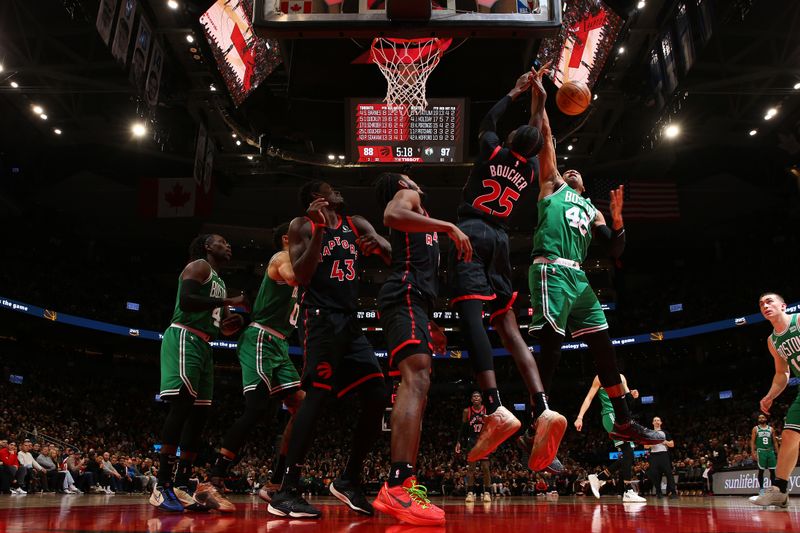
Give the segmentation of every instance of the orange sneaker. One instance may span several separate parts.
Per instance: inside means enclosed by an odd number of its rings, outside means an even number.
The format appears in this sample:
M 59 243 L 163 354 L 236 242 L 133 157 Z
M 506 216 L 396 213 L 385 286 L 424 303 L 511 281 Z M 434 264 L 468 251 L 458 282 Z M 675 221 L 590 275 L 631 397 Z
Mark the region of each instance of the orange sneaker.
M 424 486 L 417 484 L 416 478 L 411 476 L 400 486 L 390 487 L 385 482 L 373 504 L 374 508 L 399 520 L 409 524 L 423 526 L 436 526 L 445 524 L 445 514 L 444 510 L 432 504 L 427 496 L 427 490 Z
M 198 484 L 194 496 L 195 500 L 210 509 L 216 510 L 223 513 L 235 512 L 235 507 L 233 503 L 220 493 L 214 485 L 208 482 Z
M 567 424 L 566 418 L 562 415 L 554 411 L 547 409 L 535 420 L 535 434 L 528 462 L 528 466 L 532 471 L 537 472 L 545 469 L 552 463 L 556 456 L 561 441 L 565 432 Z
M 483 427 L 479 435 L 475 445 L 468 454 L 467 462 L 473 462 L 481 460 L 485 458 L 489 455 L 501 444 L 515 433 L 521 426 L 521 422 L 507 409 L 501 405 L 494 413 L 483 417 Z

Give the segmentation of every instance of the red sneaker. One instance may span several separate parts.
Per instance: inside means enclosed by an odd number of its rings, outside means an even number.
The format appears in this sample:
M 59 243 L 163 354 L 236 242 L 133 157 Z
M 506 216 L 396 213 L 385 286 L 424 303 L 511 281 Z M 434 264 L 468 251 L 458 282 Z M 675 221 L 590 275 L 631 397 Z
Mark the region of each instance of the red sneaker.
M 565 432 L 567 424 L 566 418 L 558 413 L 547 409 L 535 420 L 535 434 L 532 447 L 530 453 L 528 465 L 532 471 L 537 472 L 545 469 L 552 463 L 556 456 L 561 441 Z
M 443 525 L 445 521 L 445 514 L 444 510 L 432 504 L 427 496 L 427 488 L 416 483 L 416 478 L 412 476 L 399 486 L 390 487 L 385 482 L 373 504 L 374 508 L 397 519 L 412 525 L 429 526 Z
M 497 447 L 514 434 L 521 426 L 521 422 L 509 411 L 504 406 L 500 406 L 494 413 L 483 417 L 483 426 L 476 443 L 468 454 L 468 462 L 474 462 L 485 458 L 493 452 Z

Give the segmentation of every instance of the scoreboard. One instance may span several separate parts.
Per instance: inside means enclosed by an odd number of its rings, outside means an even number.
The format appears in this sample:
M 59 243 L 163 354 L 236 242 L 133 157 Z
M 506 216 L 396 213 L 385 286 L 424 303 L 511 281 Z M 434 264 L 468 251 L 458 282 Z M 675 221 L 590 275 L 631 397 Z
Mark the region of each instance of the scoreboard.
M 412 115 L 405 113 L 396 106 L 391 106 L 375 99 L 350 99 L 348 106 L 349 137 L 348 144 L 350 161 L 358 163 L 387 163 L 391 164 L 418 163 L 432 164 L 463 163 L 465 148 L 464 136 L 466 113 L 465 98 L 428 99 L 428 107 L 420 113 Z

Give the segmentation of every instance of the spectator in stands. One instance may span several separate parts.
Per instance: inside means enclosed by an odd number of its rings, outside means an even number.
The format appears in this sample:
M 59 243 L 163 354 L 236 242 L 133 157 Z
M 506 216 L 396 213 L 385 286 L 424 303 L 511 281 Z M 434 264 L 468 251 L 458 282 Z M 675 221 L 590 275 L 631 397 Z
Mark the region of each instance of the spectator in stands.
M 122 475 L 115 469 L 114 464 L 116 457 L 109 454 L 109 452 L 104 452 L 102 456 L 101 485 L 102 486 L 106 487 L 106 492 L 110 494 L 113 493 L 122 492 Z
M 27 494 L 23 487 L 25 480 L 26 470 L 20 467 L 17 452 L 17 445 L 13 442 L 9 442 L 5 448 L 0 449 L 0 462 L 3 464 L 0 467 L 0 488 L 3 493 L 8 493 L 22 495 Z
M 58 467 L 56 463 L 57 459 L 57 452 L 55 449 L 55 461 L 50 455 L 50 447 L 46 444 L 41 447 L 40 452 L 36 458 L 36 462 L 44 469 L 47 480 L 47 486 L 50 492 L 64 492 L 65 487 L 63 479 L 64 475 L 58 471 Z
M 157 482 L 157 469 L 154 467 L 152 459 L 148 458 L 141 462 L 141 471 L 143 488 L 145 492 L 151 493 Z
M 710 442 L 711 452 L 710 463 L 710 469 L 708 472 L 708 492 L 712 495 L 714 490 L 713 483 L 713 477 L 714 473 L 718 472 L 728 467 L 728 459 L 726 446 L 721 444 L 717 438 L 712 438 Z
M 95 479 L 91 471 L 87 471 L 81 451 L 74 451 L 70 449 L 67 453 L 66 466 L 67 470 L 74 480 L 74 485 L 82 492 L 94 492 Z
M 33 446 L 30 440 L 26 439 L 23 443 L 21 448 L 17 455 L 20 467 L 24 472 L 24 477 L 28 488 L 28 492 L 40 492 L 49 491 L 48 486 L 48 480 L 46 470 L 34 460 L 31 450 Z

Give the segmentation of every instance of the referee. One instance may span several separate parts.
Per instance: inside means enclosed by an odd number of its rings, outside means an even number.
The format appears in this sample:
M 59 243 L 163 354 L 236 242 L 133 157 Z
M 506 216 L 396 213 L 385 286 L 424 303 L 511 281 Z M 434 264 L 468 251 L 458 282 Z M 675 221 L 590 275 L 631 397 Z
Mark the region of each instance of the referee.
M 666 432 L 662 429 L 662 422 L 660 417 L 654 417 L 652 422 L 654 431 L 663 431 L 666 439 L 663 443 L 652 445 L 645 445 L 645 448 L 650 450 L 649 462 L 650 462 L 649 476 L 655 489 L 657 498 L 662 498 L 663 494 L 661 491 L 661 481 L 662 475 L 666 475 L 667 481 L 667 493 L 670 498 L 676 498 L 678 497 L 672 472 L 672 465 L 668 448 L 674 448 L 674 442 L 670 433 Z

